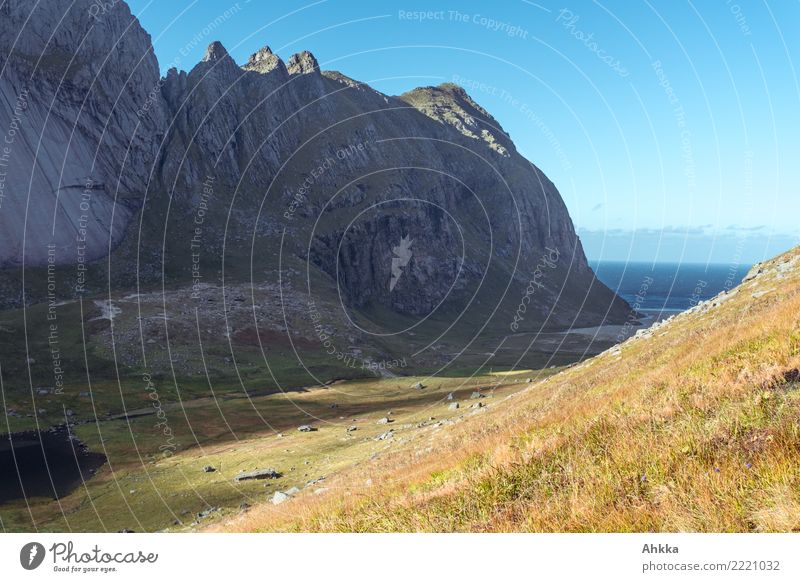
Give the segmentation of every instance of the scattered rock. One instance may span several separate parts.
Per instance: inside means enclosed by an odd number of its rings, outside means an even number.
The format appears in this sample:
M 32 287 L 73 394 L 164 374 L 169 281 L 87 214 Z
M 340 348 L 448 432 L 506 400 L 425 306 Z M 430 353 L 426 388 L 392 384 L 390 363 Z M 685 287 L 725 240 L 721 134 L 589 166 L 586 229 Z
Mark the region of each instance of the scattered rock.
M 297 430 L 301 432 L 312 432 L 317 431 L 317 429 L 309 425 L 301 425 Z
M 453 393 L 449 393 L 447 397 L 447 400 L 450 401 L 454 400 L 454 395 Z
M 470 408 L 476 409 L 484 407 L 484 404 L 480 402 L 476 402 L 471 405 Z
M 460 403 L 454 402 L 448 406 L 448 410 L 455 410 L 459 409 L 459 404 Z
M 479 391 L 475 391 L 471 393 L 470 399 L 479 399 L 485 397 Z
M 390 423 L 394 421 L 388 418 L 389 417 L 385 417 L 378 420 L 376 424 L 381 425 L 385 425 Z
M 412 389 L 416 389 L 421 390 L 427 387 L 422 382 L 418 382 L 412 385 Z
M 216 468 L 210 465 L 207 465 L 203 467 L 203 472 L 207 473 L 211 473 L 216 472 Z
M 197 519 L 200 520 L 204 519 L 208 517 L 212 514 L 221 510 L 220 509 L 219 507 L 212 507 L 208 509 L 203 511 L 202 511 L 197 514 Z
M 354 425 L 350 425 L 346 430 L 346 432 L 353 432 L 358 430 L 358 427 Z

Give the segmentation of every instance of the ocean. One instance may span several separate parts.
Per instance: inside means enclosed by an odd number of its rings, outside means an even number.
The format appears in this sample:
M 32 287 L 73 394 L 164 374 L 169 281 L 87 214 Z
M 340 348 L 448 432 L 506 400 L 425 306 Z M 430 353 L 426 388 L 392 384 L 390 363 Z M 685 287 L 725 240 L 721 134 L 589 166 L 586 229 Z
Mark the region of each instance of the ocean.
M 724 290 L 732 288 L 739 284 L 752 265 L 678 263 L 652 263 L 609 261 L 596 261 L 590 263 L 600 281 L 626 300 L 640 312 L 649 316 L 656 320 L 687 310 L 701 301 L 707 300 Z

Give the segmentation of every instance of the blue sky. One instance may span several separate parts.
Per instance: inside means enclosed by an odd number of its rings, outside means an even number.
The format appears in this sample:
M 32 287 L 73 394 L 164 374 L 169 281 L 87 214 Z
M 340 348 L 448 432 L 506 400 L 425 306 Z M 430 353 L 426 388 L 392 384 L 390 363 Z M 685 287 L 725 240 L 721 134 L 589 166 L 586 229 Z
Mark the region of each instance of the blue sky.
M 388 94 L 399 94 L 416 86 L 458 81 L 508 131 L 523 154 L 543 169 L 560 189 L 590 258 L 731 263 L 751 263 L 800 244 L 800 167 L 800 76 L 799 1 L 708 1 L 496 1 L 307 1 L 129 0 L 131 7 L 151 34 L 163 71 L 171 65 L 188 70 L 200 59 L 210 41 L 220 40 L 239 63 L 265 44 L 286 59 L 295 51 L 312 50 L 324 69 L 337 69 Z

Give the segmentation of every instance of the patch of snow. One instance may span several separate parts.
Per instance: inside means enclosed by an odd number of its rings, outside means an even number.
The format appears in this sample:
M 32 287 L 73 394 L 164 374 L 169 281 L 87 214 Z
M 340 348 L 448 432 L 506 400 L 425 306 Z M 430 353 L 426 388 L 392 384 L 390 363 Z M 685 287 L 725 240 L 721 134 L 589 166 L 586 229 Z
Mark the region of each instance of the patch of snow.
M 109 300 L 95 300 L 94 304 L 101 309 L 101 314 L 99 317 L 93 318 L 89 321 L 103 320 L 106 319 L 110 321 L 115 317 L 122 313 L 122 309 L 116 306 Z

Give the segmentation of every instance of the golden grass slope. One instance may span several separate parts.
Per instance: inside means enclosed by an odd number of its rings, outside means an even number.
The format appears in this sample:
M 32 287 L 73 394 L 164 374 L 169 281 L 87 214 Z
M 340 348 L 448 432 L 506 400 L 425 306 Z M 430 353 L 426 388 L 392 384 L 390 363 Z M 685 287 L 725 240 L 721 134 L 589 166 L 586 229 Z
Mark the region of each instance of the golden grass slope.
M 673 531 L 735 532 L 800 531 L 800 257 L 797 249 L 755 268 L 743 285 L 599 356 L 538 383 L 459 424 L 440 429 L 426 450 L 406 448 L 331 480 L 325 495 L 301 496 L 277 507 L 265 505 L 214 527 L 230 531 L 474 531 L 610 532 Z

